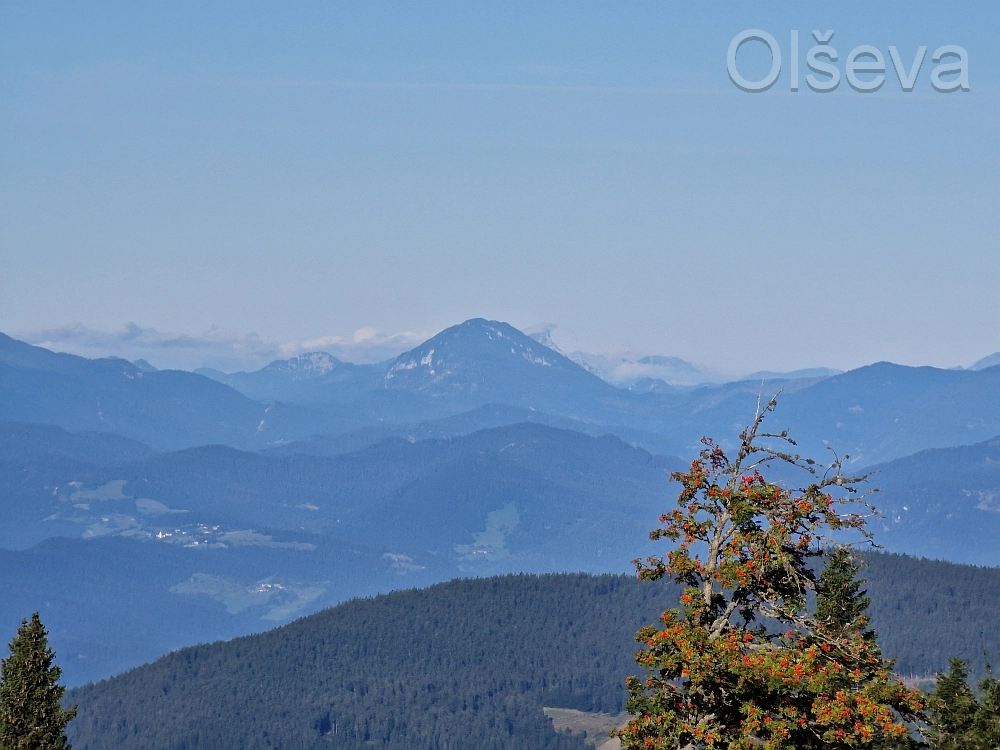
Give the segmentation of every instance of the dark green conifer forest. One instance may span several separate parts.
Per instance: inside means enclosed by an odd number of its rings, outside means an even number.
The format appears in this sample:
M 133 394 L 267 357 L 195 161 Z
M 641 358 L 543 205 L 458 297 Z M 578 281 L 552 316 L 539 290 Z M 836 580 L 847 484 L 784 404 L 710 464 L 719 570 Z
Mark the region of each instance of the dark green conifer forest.
M 263 634 L 182 650 L 115 678 L 73 691 L 67 700 L 80 703 L 79 717 L 69 725 L 70 739 L 78 750 L 105 748 L 385 748 L 389 749 L 538 748 L 583 749 L 583 739 L 554 732 L 542 706 L 617 713 L 625 706 L 624 677 L 636 673 L 634 633 L 677 602 L 678 591 L 672 585 L 641 583 L 631 577 L 562 574 L 463 580 L 349 602 Z M 902 675 L 928 677 L 948 668 L 952 656 L 964 657 L 981 676 L 984 651 L 1000 653 L 1000 620 L 990 604 L 1000 599 L 1000 570 L 920 560 L 897 555 L 869 554 L 861 572 L 871 604 L 868 610 L 882 649 Z

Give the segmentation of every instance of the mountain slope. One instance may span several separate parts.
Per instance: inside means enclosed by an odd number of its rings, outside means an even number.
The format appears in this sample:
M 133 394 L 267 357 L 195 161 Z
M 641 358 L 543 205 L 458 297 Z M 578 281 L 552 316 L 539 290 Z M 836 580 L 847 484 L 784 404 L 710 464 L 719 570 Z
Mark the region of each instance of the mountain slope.
M 74 657 L 65 674 L 74 681 L 101 676 L 197 640 L 249 633 L 354 595 L 497 571 L 628 571 L 631 558 L 648 551 L 648 528 L 672 492 L 667 475 L 682 462 L 653 456 L 610 437 L 599 438 L 523 423 L 449 440 L 390 440 L 354 453 L 332 457 L 293 455 L 276 458 L 215 445 L 157 454 L 119 465 L 95 465 L 61 454 L 0 457 L 0 500 L 5 517 L 0 544 L 21 549 L 0 554 L 0 609 L 11 621 L 38 608 L 54 628 L 54 646 Z M 130 627 L 142 636 L 126 637 Z
M 741 428 L 752 420 L 759 394 L 765 400 L 780 391 L 778 408 L 768 420 L 768 429 L 777 433 L 786 428 L 799 444 L 800 453 L 823 461 L 828 454 L 827 446 L 852 457 L 848 465 L 855 469 L 900 458 L 928 448 L 940 448 L 975 443 L 1000 434 L 1000 367 L 976 371 L 961 371 L 878 363 L 826 378 L 760 382 L 746 381 L 696 389 L 680 396 L 659 400 L 658 424 L 651 428 L 675 439 L 677 446 L 674 452 L 684 456 L 695 451 L 702 434 L 714 437 L 724 445 L 731 443 Z
M 544 346 L 506 323 L 481 319 L 473 319 L 447 329 L 418 347 L 398 357 L 389 367 L 384 378 L 384 388 L 422 394 L 469 408 L 490 403 L 502 403 L 570 416 L 590 416 L 603 402 L 622 400 L 622 393 L 559 353 Z
M 543 578 L 519 577 L 462 581 L 350 603 L 256 638 L 188 650 L 112 681 L 72 694 L 82 707 L 71 738 L 76 748 L 176 747 L 198 734 L 199 745 L 219 749 L 255 746 L 262 736 L 279 747 L 373 747 L 412 750 L 436 747 L 484 750 L 553 748 L 585 750 L 581 739 L 557 735 L 542 713 L 541 705 L 566 705 L 582 708 L 616 708 L 620 703 L 619 673 L 629 668 L 632 632 L 667 604 L 666 587 L 648 586 L 641 592 L 631 581 L 610 577 L 560 576 Z M 138 704 L 147 703 L 153 712 L 176 718 L 158 724 Z M 155 684 L 176 686 L 162 697 L 155 694 Z M 245 665 L 235 669 L 234 657 Z
M 297 437 L 314 431 L 319 423 L 297 424 L 309 420 L 285 407 L 268 408 L 224 385 L 192 373 L 171 370 L 148 372 L 123 359 L 87 359 L 31 346 L 0 334 L 0 420 L 57 425 L 71 431 L 113 432 L 164 449 L 211 443 L 223 443 L 253 448 L 284 437 Z
M 783 388 L 780 407 L 770 424 L 791 430 L 806 454 L 822 458 L 828 445 L 851 457 L 851 467 L 873 465 L 926 449 L 974 443 L 1000 433 L 1000 368 L 958 371 L 880 363 L 829 377 L 729 383 L 682 390 L 647 380 L 634 384 L 635 392 L 615 388 L 560 354 L 504 323 L 477 319 L 449 328 L 387 366 L 353 366 L 319 353 L 277 362 L 257 372 L 215 375 L 259 398 L 297 401 L 263 406 L 224 384 L 190 373 L 144 370 L 121 359 L 89 360 L 48 351 L 0 336 L 0 420 L 55 424 L 71 430 L 116 432 L 164 449 L 218 442 L 246 449 L 277 445 L 310 435 L 378 431 L 451 417 L 492 404 L 547 416 L 546 421 L 592 432 L 604 429 L 655 451 L 687 455 L 697 450 L 701 436 L 713 436 L 725 445 L 752 419 L 758 396 L 767 397 Z M 469 430 L 496 425 L 487 415 L 479 424 L 469 419 Z
M 386 369 L 384 365 L 360 365 L 343 362 L 325 352 L 316 352 L 285 360 L 276 360 L 258 371 L 227 374 L 207 369 L 198 372 L 227 385 L 255 400 L 262 401 L 282 401 L 290 403 L 309 404 L 343 403 L 357 398 L 379 386 Z
M 1000 366 L 1000 352 L 995 353 L 983 358 L 978 361 L 969 368 L 972 370 L 980 370 L 992 367 Z
M 917 454 L 873 467 L 870 483 L 881 490 L 873 499 L 884 516 L 874 527 L 880 540 L 887 548 L 912 554 L 982 565 L 1000 565 L 1000 437 L 974 445 L 922 451 Z
M 108 436 L 52 434 L 41 452 L 0 451 L 1 546 L 24 548 L 55 536 L 74 536 L 75 540 L 56 540 L 0 558 L 0 610 L 14 616 L 40 607 L 57 619 L 60 641 L 88 658 L 72 665 L 69 675 L 100 675 L 205 637 L 245 633 L 277 620 L 263 620 L 275 605 L 248 605 L 280 582 L 282 595 L 300 603 L 300 615 L 351 594 L 493 572 L 626 571 L 630 560 L 657 551 L 647 536 L 659 515 L 675 504 L 677 487 L 668 481 L 670 470 L 683 468 L 682 460 L 653 456 L 611 437 L 598 438 L 536 424 L 516 424 L 455 438 L 418 441 L 396 438 L 339 456 L 263 455 L 216 445 L 150 455 L 119 465 L 86 462 L 87 457 L 107 458 Z M 873 524 L 877 540 L 889 549 L 986 564 L 1000 564 L 1000 514 L 993 508 L 1000 491 L 997 442 L 964 448 L 931 451 L 881 466 L 870 482 L 884 491 L 873 498 L 888 518 Z M 151 635 L 122 645 L 117 623 L 132 623 Z M 147 611 L 157 611 L 157 627 L 145 626 Z M 226 603 L 243 602 L 248 608 L 229 613 Z M 105 622 L 96 632 L 87 622 Z M 68 437 L 72 450 L 59 451 Z
M 450 425 L 433 423 L 347 452 L 335 439 L 319 439 L 257 454 L 220 446 L 206 446 L 112 462 L 106 444 L 113 436 L 74 436 L 55 430 L 58 441 L 76 441 L 73 449 L 32 448 L 32 442 L 17 436 L 47 428 L 17 426 L 6 453 L 0 429 L 0 485 L 7 522 L 0 532 L 0 546 L 24 548 L 52 536 L 146 535 L 200 523 L 229 530 L 261 527 L 350 536 L 364 543 L 413 558 L 415 565 L 446 564 L 469 570 L 551 570 L 558 562 L 591 571 L 620 570 L 635 555 L 654 519 L 675 501 L 668 473 L 684 467 L 682 459 L 655 456 L 611 436 L 595 437 L 538 423 L 502 424 L 520 411 L 489 407 L 501 426 L 457 437 L 421 439 Z M 881 522 L 880 541 L 890 550 L 980 564 L 1000 564 L 1000 469 L 1000 442 L 995 440 L 971 446 L 933 450 L 876 466 L 869 485 L 882 489 L 873 499 L 888 517 Z M 450 428 L 460 432 L 469 425 L 460 420 Z M 479 413 L 472 422 L 490 417 Z
M 119 537 L 88 539 L 51 539 L 25 551 L 0 550 L 0 632 L 13 634 L 21 618 L 37 610 L 50 630 L 50 640 L 57 653 L 66 684 L 77 685 L 119 673 L 184 646 L 263 631 L 352 597 L 373 595 L 402 585 L 424 585 L 454 574 L 450 571 L 413 571 L 402 579 L 382 552 L 328 538 L 258 529 L 257 533 L 206 534 L 194 528 L 194 533 L 150 540 Z
M 623 571 L 670 495 L 669 472 L 682 466 L 681 460 L 654 456 L 610 436 L 596 438 L 535 424 L 517 424 L 447 440 L 388 440 L 352 453 L 329 457 L 304 455 L 268 456 L 217 446 L 184 449 L 117 466 L 100 467 L 62 460 L 0 462 L 0 486 L 9 487 L 5 502 L 10 521 L 0 537 L 7 546 L 23 547 L 47 536 L 153 535 L 199 524 L 229 530 L 264 528 L 331 534 L 410 558 L 418 566 L 448 565 L 452 571 L 551 570 L 554 564 L 590 571 Z
M 0 422 L 0 460 L 13 461 L 28 461 L 45 456 L 59 456 L 96 465 L 111 465 L 146 458 L 156 453 L 154 449 L 140 442 L 116 434 L 90 432 L 72 433 L 52 425 L 29 424 L 16 422 Z
M 477 408 L 438 419 L 408 424 L 379 424 L 340 434 L 318 435 L 266 449 L 266 455 L 284 456 L 298 454 L 325 456 L 341 455 L 374 445 L 390 437 L 402 438 L 411 442 L 429 439 L 447 439 L 464 436 L 478 431 L 522 423 L 535 423 L 597 437 L 610 434 L 618 436 L 627 443 L 658 455 L 668 455 L 675 447 L 675 441 L 655 433 L 626 427 L 585 422 L 520 407 L 498 404 L 488 404 Z
M 456 748 L 583 748 L 554 733 L 541 713 L 544 705 L 614 713 L 622 709 L 624 676 L 635 673 L 633 632 L 675 603 L 679 592 L 671 586 L 637 581 L 631 577 L 555 575 L 464 580 L 347 603 L 260 635 L 185 650 L 103 683 L 74 691 L 70 699 L 80 704 L 80 716 L 71 726 L 73 745 L 80 748 L 169 748 L 195 745 L 220 749 L 256 746 L 262 736 L 277 747 Z M 873 622 L 887 656 L 897 657 L 901 673 L 927 675 L 945 667 L 952 653 L 981 662 L 982 649 L 1000 649 L 1000 626 L 989 603 L 1000 599 L 1000 570 L 971 568 L 894 556 L 867 556 Z
M 971 444 L 1000 434 L 1000 368 L 972 371 L 943 370 L 927 367 L 906 367 L 889 363 L 878 363 L 825 379 L 784 399 L 775 421 L 786 423 L 795 437 L 810 441 L 814 455 L 826 443 L 853 457 L 855 465 L 871 465 L 911 454 L 924 449 Z

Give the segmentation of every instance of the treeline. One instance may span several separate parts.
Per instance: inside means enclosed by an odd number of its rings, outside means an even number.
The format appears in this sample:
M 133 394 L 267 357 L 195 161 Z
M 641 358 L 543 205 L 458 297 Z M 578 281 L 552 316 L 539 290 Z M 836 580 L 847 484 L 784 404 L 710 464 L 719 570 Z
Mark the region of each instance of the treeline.
M 80 705 L 79 717 L 70 725 L 71 740 L 78 750 L 106 748 L 377 748 L 417 750 L 584 748 L 581 739 L 556 733 L 541 711 L 542 705 L 618 713 L 625 699 L 623 677 L 636 673 L 634 631 L 677 602 L 677 590 L 668 585 L 641 583 L 629 577 L 560 574 L 464 580 L 347 603 L 260 635 L 186 649 L 113 679 L 74 691 L 67 699 Z M 928 675 L 948 669 L 950 656 L 963 656 L 982 669 L 982 651 L 1000 652 L 1000 624 L 990 603 L 1000 602 L 1000 571 L 887 555 L 869 555 L 866 570 L 873 622 L 887 655 L 897 657 L 900 673 Z

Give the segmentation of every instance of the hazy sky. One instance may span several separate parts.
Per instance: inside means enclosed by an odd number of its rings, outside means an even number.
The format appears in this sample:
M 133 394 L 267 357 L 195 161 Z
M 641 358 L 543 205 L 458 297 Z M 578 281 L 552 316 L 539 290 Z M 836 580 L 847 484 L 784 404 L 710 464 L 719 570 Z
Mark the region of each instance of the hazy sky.
M 316 345 L 344 355 L 377 358 L 469 317 L 498 318 L 520 327 L 556 323 L 553 337 L 564 349 L 609 350 L 619 347 L 676 356 L 730 372 L 815 366 L 851 367 L 883 359 L 909 364 L 966 365 L 1000 348 L 1000 3 L 978 3 L 746 3 L 494 3 L 83 3 L 5 2 L 0 11 L 0 330 L 70 350 L 145 356 L 156 364 L 249 363 Z M 849 49 L 871 43 L 887 58 L 886 84 L 875 94 L 858 94 L 844 82 L 834 94 L 816 94 L 804 84 L 811 29 L 831 30 L 842 76 Z M 775 87 L 759 95 L 740 92 L 726 74 L 726 51 L 735 33 L 754 27 L 770 31 L 782 47 L 784 66 Z M 968 49 L 971 91 L 940 95 L 931 88 L 932 51 L 948 43 Z M 920 44 L 929 47 L 913 93 L 902 92 L 888 57 L 891 44 L 909 66 Z M 766 49 L 753 41 L 740 51 L 746 77 L 767 72 Z M 799 29 L 801 91 L 789 92 L 789 30 Z

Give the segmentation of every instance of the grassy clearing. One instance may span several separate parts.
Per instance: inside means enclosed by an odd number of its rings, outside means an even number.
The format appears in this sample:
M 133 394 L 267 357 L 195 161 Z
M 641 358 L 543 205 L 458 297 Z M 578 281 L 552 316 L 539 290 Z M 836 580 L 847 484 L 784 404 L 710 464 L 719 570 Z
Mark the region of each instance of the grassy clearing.
M 614 715 L 605 713 L 585 712 L 571 709 L 553 708 L 544 707 L 543 711 L 552 721 L 554 729 L 560 732 L 568 730 L 574 734 L 583 735 L 586 741 L 597 750 L 617 750 L 621 747 L 619 740 L 608 736 L 610 731 L 623 726 L 629 720 L 629 715 L 625 713 Z

